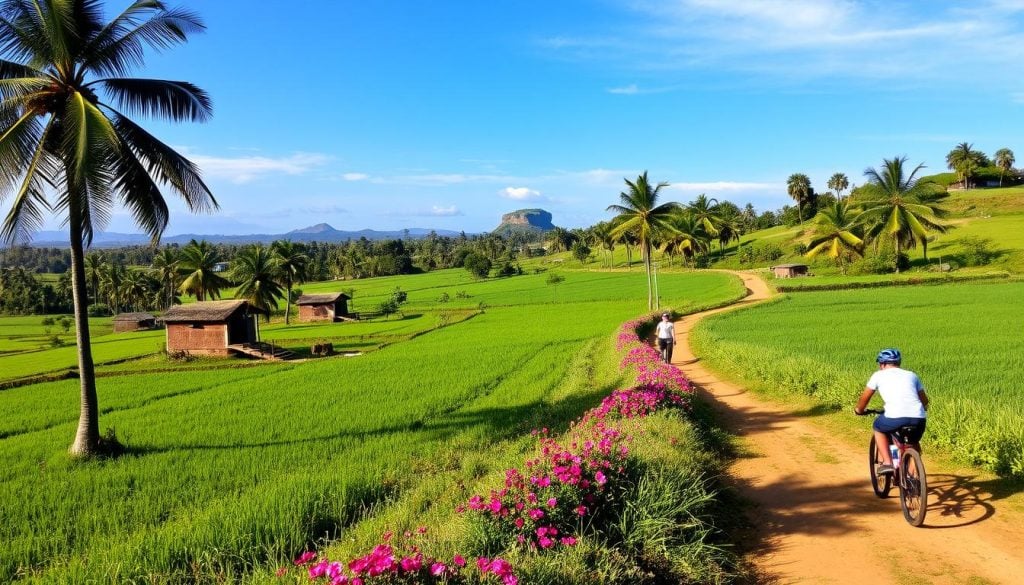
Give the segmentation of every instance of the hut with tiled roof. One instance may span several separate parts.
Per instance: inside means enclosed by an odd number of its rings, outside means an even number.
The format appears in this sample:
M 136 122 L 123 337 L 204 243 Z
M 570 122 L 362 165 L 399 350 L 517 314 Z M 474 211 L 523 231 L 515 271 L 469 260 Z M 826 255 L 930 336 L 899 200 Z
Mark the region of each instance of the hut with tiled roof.
M 340 293 L 306 294 L 300 296 L 296 303 L 299 308 L 299 321 L 335 321 L 340 320 L 349 315 L 347 306 L 347 302 L 350 298 L 347 294 Z
M 266 313 L 244 300 L 221 300 L 200 302 L 175 306 L 168 310 L 160 319 L 166 325 L 167 339 L 167 352 L 172 353 L 182 351 L 195 354 L 226 356 L 248 344 L 259 343 L 259 333 L 257 315 Z

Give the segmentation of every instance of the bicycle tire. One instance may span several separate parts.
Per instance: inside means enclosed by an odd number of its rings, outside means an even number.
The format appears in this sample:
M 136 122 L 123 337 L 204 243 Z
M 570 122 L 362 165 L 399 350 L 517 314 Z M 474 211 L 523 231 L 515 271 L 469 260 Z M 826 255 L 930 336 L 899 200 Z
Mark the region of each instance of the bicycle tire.
M 887 498 L 892 488 L 892 474 L 886 474 L 878 475 L 876 469 L 882 462 L 877 450 L 875 438 L 872 434 L 869 444 L 869 452 L 868 456 L 869 464 L 869 471 L 873 490 L 876 496 L 880 498 Z
M 907 448 L 904 453 L 900 465 L 900 502 L 904 517 L 909 524 L 915 527 L 919 527 L 923 524 L 927 510 L 928 493 L 927 486 L 927 477 L 922 458 L 919 452 L 912 448 Z

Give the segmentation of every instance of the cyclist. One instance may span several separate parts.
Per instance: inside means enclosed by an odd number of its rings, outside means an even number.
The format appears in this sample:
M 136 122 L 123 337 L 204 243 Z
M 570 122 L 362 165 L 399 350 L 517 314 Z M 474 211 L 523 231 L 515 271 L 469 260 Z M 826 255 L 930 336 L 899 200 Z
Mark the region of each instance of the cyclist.
M 929 401 L 919 377 L 913 372 L 901 368 L 902 357 L 899 349 L 889 348 L 880 351 L 876 358 L 879 368 L 870 378 L 855 408 L 855 414 L 862 415 L 875 392 L 881 395 L 884 402 L 884 413 L 875 419 L 873 426 L 876 443 L 882 463 L 877 470 L 878 474 L 893 473 L 893 464 L 889 449 L 890 434 L 902 427 L 908 426 L 916 428 L 912 436 L 907 439 L 920 451 L 919 441 L 925 430 L 926 411 Z
M 662 314 L 662 319 L 657 325 L 656 330 L 659 348 L 664 363 L 670 363 L 673 351 L 675 336 L 674 325 L 670 318 L 670 314 L 666 312 Z

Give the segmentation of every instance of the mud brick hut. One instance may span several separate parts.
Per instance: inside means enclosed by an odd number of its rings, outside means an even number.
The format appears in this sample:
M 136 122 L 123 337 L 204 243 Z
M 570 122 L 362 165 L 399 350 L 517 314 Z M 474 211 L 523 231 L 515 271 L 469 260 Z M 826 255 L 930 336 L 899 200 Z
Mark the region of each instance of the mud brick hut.
M 308 294 L 300 296 L 296 303 L 299 308 L 299 321 L 336 321 L 348 315 L 347 301 L 351 298 L 343 293 L 328 293 L 324 294 Z
M 266 314 L 263 310 L 254 307 L 244 300 L 223 300 L 221 301 L 210 301 L 174 306 L 163 315 L 162 320 L 166 327 L 167 337 L 167 349 L 169 353 L 184 351 L 188 353 L 221 356 L 228 356 L 234 351 L 241 351 L 248 344 L 254 344 L 259 342 L 258 314 Z
M 156 328 L 156 318 L 153 314 L 142 312 L 135 312 L 131 313 L 120 313 L 113 318 L 113 332 L 126 332 L 148 330 Z
M 772 267 L 772 271 L 776 278 L 790 278 L 808 275 L 808 266 L 804 264 L 784 264 Z

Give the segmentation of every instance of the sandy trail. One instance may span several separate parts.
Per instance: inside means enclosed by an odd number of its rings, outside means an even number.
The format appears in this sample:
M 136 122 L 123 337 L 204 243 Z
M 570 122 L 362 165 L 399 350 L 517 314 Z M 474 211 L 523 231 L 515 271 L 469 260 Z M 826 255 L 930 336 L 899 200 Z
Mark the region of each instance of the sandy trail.
M 868 434 L 866 429 L 863 446 L 833 440 L 823 428 L 718 378 L 703 367 L 688 345 L 689 330 L 702 317 L 759 302 L 773 293 L 756 275 L 736 272 L 746 283 L 748 297 L 734 305 L 689 316 L 676 323 L 677 343 L 673 360 L 710 400 L 726 427 L 741 436 L 745 453 L 729 468 L 730 476 L 740 494 L 753 503 L 752 560 L 764 582 L 780 584 L 800 583 L 947 584 L 971 585 L 1024 583 L 1024 515 L 998 501 L 1011 494 L 1000 493 L 996 484 L 975 478 L 969 471 L 943 469 L 926 457 L 929 481 L 929 505 L 924 528 L 911 528 L 903 519 L 895 489 L 889 499 L 876 499 L 869 485 L 866 458 Z

